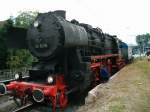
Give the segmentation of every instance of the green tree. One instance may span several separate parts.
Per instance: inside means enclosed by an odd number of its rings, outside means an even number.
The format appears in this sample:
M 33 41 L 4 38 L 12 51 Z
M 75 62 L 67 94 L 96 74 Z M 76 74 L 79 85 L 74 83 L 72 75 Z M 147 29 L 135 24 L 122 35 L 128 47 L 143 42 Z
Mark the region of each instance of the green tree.
M 11 69 L 23 67 L 27 67 L 31 66 L 31 65 L 34 59 L 35 60 L 37 59 L 35 58 L 30 54 L 29 50 L 25 49 L 17 49 L 7 48 L 6 44 L 7 40 L 7 35 L 9 31 L 9 29 L 13 28 L 14 27 L 28 28 L 29 25 L 33 22 L 36 17 L 38 13 L 39 12 L 26 11 L 28 12 L 20 12 L 20 13 L 15 19 L 14 17 L 10 17 L 10 19 L 4 22 L 3 23 L 5 24 L 0 26 L 0 69 L 5 69 L 6 67 Z M 14 36 L 13 38 L 15 38 Z M 14 40 L 15 42 L 15 39 Z
M 26 11 L 24 12 L 18 12 L 20 13 L 14 20 L 14 26 L 19 27 L 25 28 L 29 27 L 32 22 L 34 21 L 38 14 L 38 12 Z
M 150 34 L 148 32 L 147 34 L 137 35 L 136 37 L 136 41 L 139 47 L 140 47 L 141 53 L 143 50 L 143 54 L 146 47 L 150 47 Z
M 8 68 L 12 69 L 17 68 L 26 67 L 30 67 L 32 63 L 34 58 L 33 57 L 28 50 L 24 49 L 19 50 L 21 49 L 9 49 L 8 54 L 9 56 L 7 60 L 7 64 L 6 62 Z
M 10 20 L 5 21 L 3 26 L 0 27 L 0 69 L 2 69 L 6 68 L 6 67 L 7 55 L 8 57 L 7 53 L 6 38 L 6 34 L 7 36 L 8 31 L 12 26 L 13 23 L 12 20 L 8 19 Z
M 34 59 L 35 60 L 36 60 L 27 49 L 9 49 L 7 53 L 8 53 L 7 61 L 6 63 L 7 67 L 11 69 L 23 67 L 27 67 L 31 66 L 31 65 Z M 12 17 L 10 18 L 13 22 L 13 27 L 28 28 L 30 25 L 35 19 L 38 14 L 38 12 L 27 11 L 25 12 L 20 12 L 20 13 L 16 18 Z

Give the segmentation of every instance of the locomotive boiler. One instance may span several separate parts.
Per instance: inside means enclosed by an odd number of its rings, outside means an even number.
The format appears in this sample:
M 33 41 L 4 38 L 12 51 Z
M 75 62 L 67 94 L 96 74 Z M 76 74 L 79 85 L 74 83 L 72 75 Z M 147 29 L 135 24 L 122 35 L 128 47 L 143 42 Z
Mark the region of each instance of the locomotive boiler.
M 33 23 L 28 29 L 26 35 L 26 43 L 29 49 L 33 56 L 37 57 L 38 61 L 39 62 L 33 63 L 33 68 L 29 70 L 29 77 L 27 81 L 23 81 L 20 76 L 16 76 L 16 81 L 11 82 L 7 85 L 1 84 L 0 89 L 0 93 L 4 94 L 8 91 L 12 91 L 12 95 L 22 100 L 22 102 L 26 102 L 23 100 L 28 100 L 39 103 L 44 102 L 52 103 L 53 108 L 54 112 L 57 105 L 61 108 L 65 108 L 68 102 L 68 98 L 67 95 L 73 92 L 77 91 L 81 93 L 91 86 L 94 86 L 99 83 L 107 77 L 111 76 L 114 72 L 122 68 L 125 64 L 124 58 L 121 55 L 121 47 L 120 47 L 121 41 L 114 35 L 104 34 L 100 28 L 94 28 L 90 25 L 82 23 L 80 23 L 76 20 L 68 21 L 66 19 L 65 11 L 55 11 L 51 12 L 39 14 Z M 22 42 L 17 44 L 23 44 Z M 15 90 L 15 95 L 13 94 Z

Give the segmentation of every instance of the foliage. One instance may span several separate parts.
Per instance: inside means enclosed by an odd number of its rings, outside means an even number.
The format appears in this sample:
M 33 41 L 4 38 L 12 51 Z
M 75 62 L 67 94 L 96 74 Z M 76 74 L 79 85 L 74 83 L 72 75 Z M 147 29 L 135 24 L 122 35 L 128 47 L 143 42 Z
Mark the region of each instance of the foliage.
M 34 59 L 35 60 L 36 60 L 27 49 L 9 49 L 7 53 L 8 53 L 7 56 L 8 54 L 6 65 L 8 66 L 6 67 L 12 69 L 16 68 L 27 67 L 31 66 L 31 65 Z M 12 19 L 14 17 L 9 18 L 12 20 L 13 20 L 13 27 L 15 27 L 28 28 L 32 22 L 33 22 L 36 17 L 38 13 L 38 12 L 27 11 L 25 12 L 18 12 L 20 13 L 16 18 Z
M 17 49 L 7 48 L 6 44 L 7 40 L 6 42 L 8 32 L 11 27 L 16 27 L 27 28 L 34 20 L 38 13 L 39 12 L 26 11 L 28 12 L 20 12 L 20 13 L 16 18 L 12 17 L 10 17 L 10 19 L 4 22 L 5 24 L 1 27 L 0 28 L 0 69 L 4 69 L 8 68 L 11 69 L 23 67 L 27 67 L 31 66 L 33 60 L 37 60 L 30 54 L 29 50 L 21 49 Z
M 14 20 L 14 26 L 25 28 L 29 27 L 32 22 L 34 21 L 38 14 L 38 12 L 27 11 L 25 12 L 18 12 L 20 13 Z
M 16 68 L 27 67 L 31 66 L 32 63 L 35 59 L 27 49 L 9 49 L 7 53 L 8 53 L 7 56 L 8 54 L 6 65 L 8 66 L 6 67 L 12 69 Z M 13 27 L 15 27 L 28 28 L 29 26 L 34 20 L 38 13 L 38 12 L 27 11 L 25 12 L 20 12 L 20 13 L 16 18 L 12 19 L 13 21 Z M 12 16 L 10 19 L 13 18 Z
M 142 47 L 150 47 L 150 34 L 148 32 L 147 34 L 137 35 L 136 37 L 136 41 L 139 47 L 143 49 L 145 49 Z
M 8 53 L 9 57 L 8 56 L 7 61 L 6 65 L 7 63 L 7 68 L 11 68 L 9 69 L 16 68 L 27 67 L 31 66 L 32 63 L 34 58 L 33 57 L 28 50 L 24 49 L 19 50 L 21 49 L 9 49 Z
M 146 45 L 150 45 L 150 34 L 148 33 L 146 34 L 144 34 L 136 36 L 136 41 L 138 45 L 141 45 L 142 43 Z
M 6 68 L 6 65 L 7 55 L 8 57 L 7 53 L 6 38 L 7 31 L 8 31 L 11 26 L 12 28 L 12 22 L 9 18 L 9 20 L 7 20 L 5 24 L 3 24 L 5 25 L 0 28 L 0 69 L 2 69 Z

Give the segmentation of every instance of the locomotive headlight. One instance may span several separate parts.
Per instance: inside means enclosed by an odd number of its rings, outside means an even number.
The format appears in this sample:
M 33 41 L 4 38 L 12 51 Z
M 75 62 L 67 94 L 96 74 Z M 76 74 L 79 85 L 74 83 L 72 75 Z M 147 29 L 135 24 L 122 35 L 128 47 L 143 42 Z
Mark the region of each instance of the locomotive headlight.
M 15 75 L 15 79 L 18 80 L 19 78 L 19 74 L 17 72 Z
M 53 83 L 54 80 L 52 76 L 48 76 L 47 81 L 49 84 Z
M 39 21 L 35 21 L 34 23 L 34 27 L 38 27 L 39 25 Z

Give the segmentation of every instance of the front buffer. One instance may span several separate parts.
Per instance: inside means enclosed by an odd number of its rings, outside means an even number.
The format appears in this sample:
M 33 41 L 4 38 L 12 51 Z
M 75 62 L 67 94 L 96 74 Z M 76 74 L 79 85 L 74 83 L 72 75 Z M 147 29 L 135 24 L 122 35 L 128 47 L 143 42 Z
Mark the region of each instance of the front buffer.
M 57 76 L 56 77 L 56 84 L 52 85 L 44 84 L 35 83 L 19 81 L 14 81 L 8 84 L 9 85 L 0 84 L 0 94 L 6 94 L 7 92 L 11 92 L 11 94 L 14 98 L 15 99 L 17 98 L 21 100 L 21 104 L 24 105 L 26 105 L 27 102 L 30 101 L 37 103 L 47 102 L 48 103 L 52 104 L 52 106 L 53 112 L 57 111 L 56 110 L 56 106 L 58 106 L 62 109 L 63 109 L 67 106 L 68 102 L 68 98 L 66 94 L 66 86 L 64 82 L 64 77 L 63 75 L 59 75 Z

